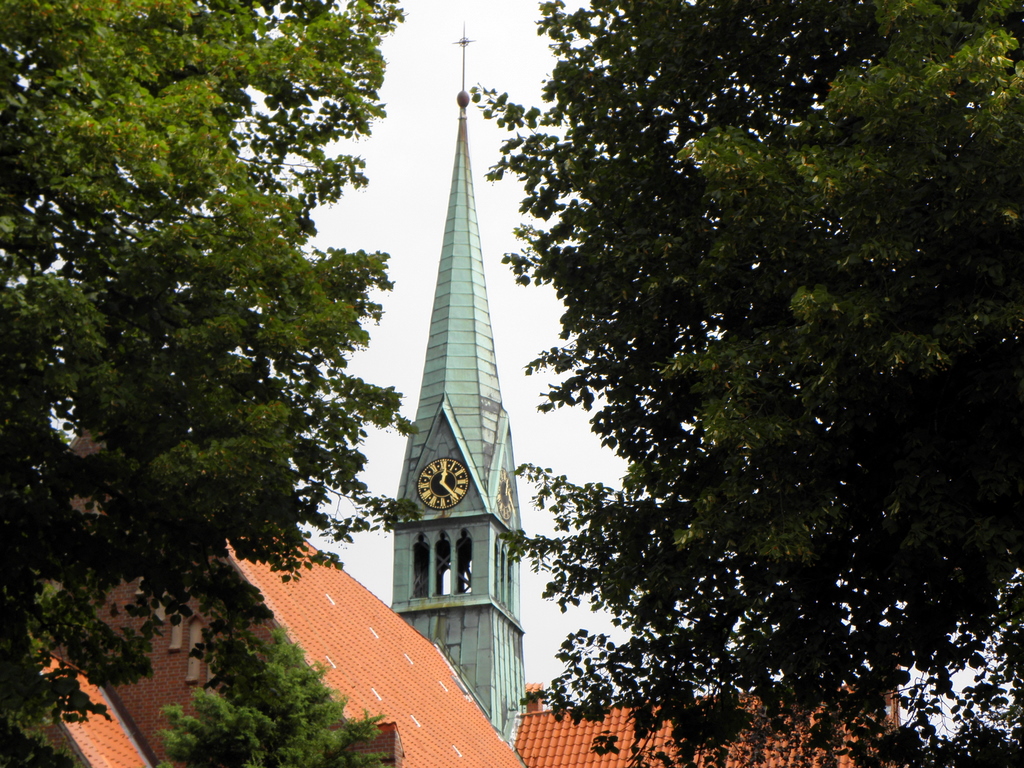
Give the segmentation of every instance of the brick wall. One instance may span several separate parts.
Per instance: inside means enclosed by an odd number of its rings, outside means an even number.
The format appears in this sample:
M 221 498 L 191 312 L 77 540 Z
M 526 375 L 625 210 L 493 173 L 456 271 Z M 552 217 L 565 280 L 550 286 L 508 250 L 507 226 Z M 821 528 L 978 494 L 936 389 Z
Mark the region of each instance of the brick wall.
M 194 714 L 191 703 L 192 695 L 197 686 L 207 682 L 206 663 L 201 661 L 197 682 L 188 682 L 189 638 L 188 627 L 183 627 L 180 649 L 171 649 L 171 626 L 168 622 L 164 627 L 162 636 L 155 636 L 152 641 L 153 649 L 151 656 L 153 674 L 132 685 L 116 687 L 115 691 L 128 716 L 136 725 L 142 737 L 161 761 L 167 759 L 159 732 L 169 728 L 169 724 L 162 712 L 163 707 L 174 703 L 183 705 L 187 714 Z M 111 595 L 111 601 L 121 607 L 135 600 L 136 584 L 126 584 L 116 589 Z M 118 615 L 107 620 L 115 627 L 128 627 L 138 630 L 143 619 L 132 617 L 121 611 Z M 197 615 L 193 620 L 201 620 Z M 198 606 L 192 605 L 194 611 Z
M 384 765 L 403 768 L 404 762 L 404 750 L 402 746 L 401 739 L 397 726 L 393 723 L 381 723 L 377 725 L 381 733 L 371 741 L 354 745 L 350 750 L 364 754 L 381 754 Z

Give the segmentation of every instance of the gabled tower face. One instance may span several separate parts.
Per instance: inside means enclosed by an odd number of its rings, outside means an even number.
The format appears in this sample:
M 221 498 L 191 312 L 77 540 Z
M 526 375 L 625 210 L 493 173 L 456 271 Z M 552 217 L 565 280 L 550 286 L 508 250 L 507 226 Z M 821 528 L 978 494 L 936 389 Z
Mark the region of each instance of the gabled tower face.
M 394 610 L 424 635 L 443 647 L 500 733 L 509 739 L 525 688 L 522 654 L 522 630 L 519 619 L 519 565 L 510 561 L 500 533 L 521 528 L 510 427 L 501 402 L 488 307 L 470 167 L 465 109 L 470 98 L 463 92 L 459 94 L 460 117 L 454 169 L 417 416 L 418 433 L 409 439 L 398 496 L 418 501 L 424 516 L 420 521 L 398 525 L 395 533 Z

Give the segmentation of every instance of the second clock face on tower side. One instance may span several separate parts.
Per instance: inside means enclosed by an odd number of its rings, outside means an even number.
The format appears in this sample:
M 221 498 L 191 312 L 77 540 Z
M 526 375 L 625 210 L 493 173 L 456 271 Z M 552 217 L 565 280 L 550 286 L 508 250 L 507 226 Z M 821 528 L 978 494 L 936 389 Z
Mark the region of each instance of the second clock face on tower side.
M 503 519 L 510 521 L 514 509 L 511 478 L 506 470 L 502 468 L 500 474 L 499 485 L 497 497 L 497 508 Z
M 458 460 L 450 458 L 439 458 L 429 463 L 421 472 L 417 481 L 417 490 L 419 497 L 424 504 L 432 509 L 441 510 L 451 509 L 465 497 L 469 488 L 469 477 L 467 468 Z

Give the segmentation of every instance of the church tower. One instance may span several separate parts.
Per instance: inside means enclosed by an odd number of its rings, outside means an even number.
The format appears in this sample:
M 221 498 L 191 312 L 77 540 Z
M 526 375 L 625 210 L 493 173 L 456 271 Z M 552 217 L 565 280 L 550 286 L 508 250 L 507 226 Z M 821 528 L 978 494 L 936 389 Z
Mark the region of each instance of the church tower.
M 510 561 L 501 534 L 521 527 L 508 416 L 501 403 L 470 169 L 466 110 L 470 97 L 464 90 L 457 96 L 460 109 L 454 168 L 416 421 L 417 433 L 409 439 L 398 495 L 419 502 L 423 519 L 396 526 L 392 608 L 421 633 L 444 650 L 503 737 L 509 740 L 525 687 L 519 600 L 519 565 Z

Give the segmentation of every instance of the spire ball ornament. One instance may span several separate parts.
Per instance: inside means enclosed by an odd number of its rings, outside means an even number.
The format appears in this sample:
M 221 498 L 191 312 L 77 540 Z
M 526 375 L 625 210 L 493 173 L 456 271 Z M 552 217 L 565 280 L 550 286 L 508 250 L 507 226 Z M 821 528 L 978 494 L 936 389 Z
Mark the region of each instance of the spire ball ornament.
M 467 108 L 470 103 L 471 99 L 470 94 L 466 91 L 462 89 L 457 96 L 457 102 L 460 108 L 464 109 Z

